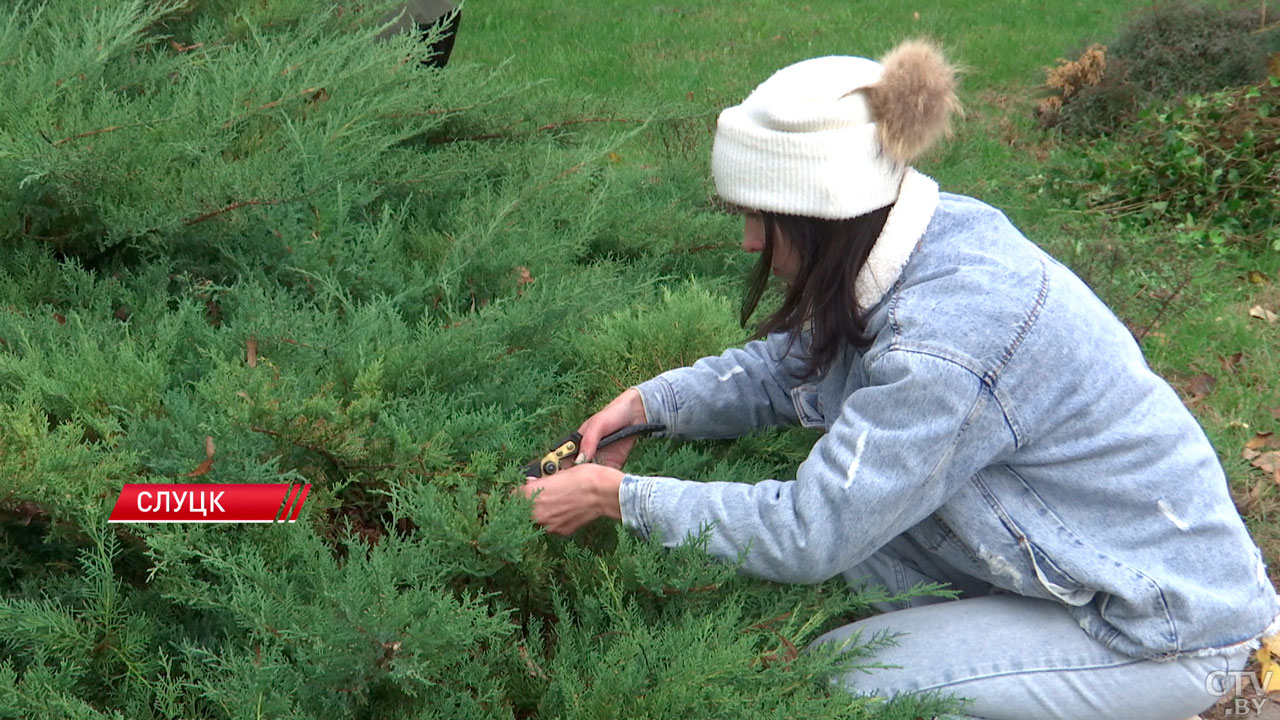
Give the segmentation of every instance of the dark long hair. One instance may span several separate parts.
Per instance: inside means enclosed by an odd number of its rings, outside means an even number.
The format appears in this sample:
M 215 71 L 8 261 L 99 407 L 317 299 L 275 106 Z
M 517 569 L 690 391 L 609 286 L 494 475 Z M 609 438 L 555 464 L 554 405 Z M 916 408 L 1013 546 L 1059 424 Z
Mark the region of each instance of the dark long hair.
M 784 238 L 798 259 L 799 270 L 786 290 L 781 307 L 756 327 L 755 339 L 777 332 L 789 333 L 792 343 L 796 342 L 802 329 L 810 333 L 802 377 L 814 377 L 827 370 L 846 344 L 865 348 L 872 339 L 866 336 L 865 308 L 859 307 L 855 291 L 855 281 L 882 230 L 893 204 L 854 218 L 831 220 L 763 211 L 764 245 L 758 263 L 749 277 L 741 309 L 741 325 L 746 328 L 769 283 L 773 253 L 779 237 Z

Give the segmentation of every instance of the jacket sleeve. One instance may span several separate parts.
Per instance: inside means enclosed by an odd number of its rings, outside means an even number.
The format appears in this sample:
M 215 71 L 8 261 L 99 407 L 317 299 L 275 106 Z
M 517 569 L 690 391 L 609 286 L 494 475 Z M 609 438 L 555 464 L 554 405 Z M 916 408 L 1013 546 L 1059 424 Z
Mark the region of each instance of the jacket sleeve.
M 691 482 L 662 477 L 624 476 L 620 496 L 624 524 L 645 536 L 660 529 L 663 545 L 676 546 L 708 524 L 712 527 L 707 550 L 719 558 L 736 561 L 745 550 L 744 573 L 780 582 L 821 582 L 853 566 L 940 507 L 957 487 L 989 462 L 993 444 L 1012 441 L 997 402 L 977 376 L 955 363 L 930 355 L 898 350 L 883 354 L 870 368 L 870 383 L 848 395 L 831 430 L 818 441 L 792 481 L 765 480 L 755 484 Z
M 691 366 L 667 371 L 637 386 L 644 403 L 648 422 L 666 424 L 665 436 L 686 439 L 704 439 L 737 437 L 762 427 L 798 423 L 798 416 L 791 392 L 803 382 L 797 376 L 803 366 L 802 341 L 790 343 L 787 335 L 779 333 L 715 356 L 700 359 Z

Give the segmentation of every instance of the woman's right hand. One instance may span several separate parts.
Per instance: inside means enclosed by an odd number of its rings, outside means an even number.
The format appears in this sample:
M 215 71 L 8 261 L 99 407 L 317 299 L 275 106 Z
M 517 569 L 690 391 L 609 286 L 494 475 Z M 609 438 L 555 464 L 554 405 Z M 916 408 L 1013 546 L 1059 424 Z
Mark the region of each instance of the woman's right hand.
M 619 395 L 601 410 L 586 420 L 577 431 L 583 436 L 578 461 L 591 461 L 620 470 L 639 437 L 635 436 L 622 439 L 604 448 L 597 449 L 600 438 L 631 425 L 645 423 L 647 419 L 640 393 L 634 388 L 629 388 Z

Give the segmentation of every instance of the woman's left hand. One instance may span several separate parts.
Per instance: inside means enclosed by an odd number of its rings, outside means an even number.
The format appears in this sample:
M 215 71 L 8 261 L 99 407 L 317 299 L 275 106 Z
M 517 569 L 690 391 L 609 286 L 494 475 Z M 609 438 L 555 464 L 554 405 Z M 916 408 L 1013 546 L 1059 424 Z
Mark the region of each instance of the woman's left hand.
M 549 477 L 531 479 L 521 488 L 526 496 L 534 499 L 533 520 L 551 532 L 566 536 L 601 516 L 622 519 L 618 495 L 623 473 L 617 469 L 592 463 L 585 463 L 564 469 Z M 536 498 L 534 492 L 540 490 Z

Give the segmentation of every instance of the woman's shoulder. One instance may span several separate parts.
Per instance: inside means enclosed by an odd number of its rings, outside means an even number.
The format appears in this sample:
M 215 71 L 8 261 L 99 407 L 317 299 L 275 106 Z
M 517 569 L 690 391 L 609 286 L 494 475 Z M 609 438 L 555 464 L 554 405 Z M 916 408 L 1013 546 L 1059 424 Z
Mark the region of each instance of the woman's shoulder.
M 1024 237 L 1000 210 L 972 197 L 943 193 L 928 226 L 885 305 L 887 328 L 893 334 L 893 346 L 902 349 L 918 349 L 962 361 L 977 371 L 996 361 L 1018 333 L 1024 331 L 1043 299 L 1052 261 L 1046 253 Z
M 1021 232 L 1016 228 L 1003 211 L 979 199 L 969 196 L 945 192 L 940 192 L 938 205 L 931 219 L 927 232 L 935 235 L 957 233 L 972 234 L 976 232 L 983 235 L 1012 234 L 1026 241 Z

